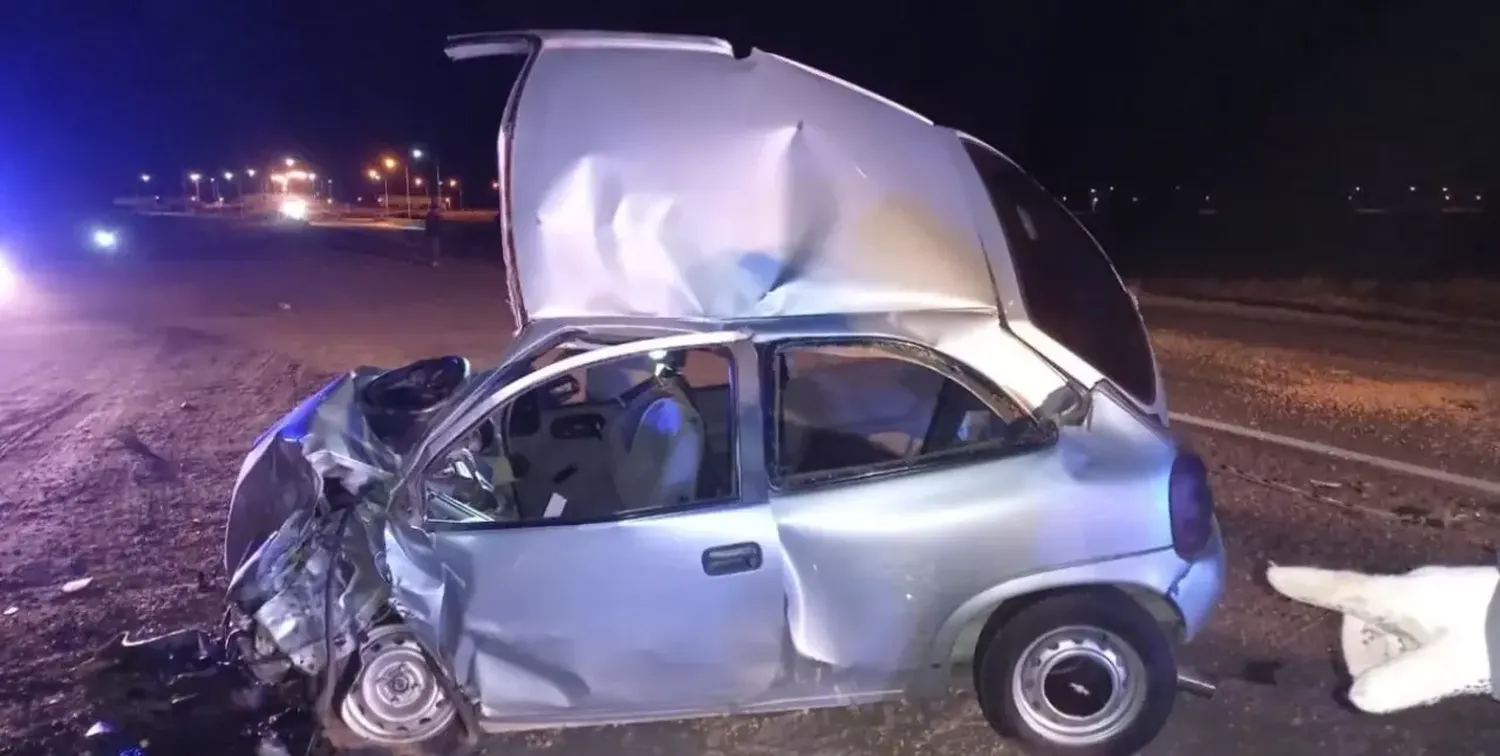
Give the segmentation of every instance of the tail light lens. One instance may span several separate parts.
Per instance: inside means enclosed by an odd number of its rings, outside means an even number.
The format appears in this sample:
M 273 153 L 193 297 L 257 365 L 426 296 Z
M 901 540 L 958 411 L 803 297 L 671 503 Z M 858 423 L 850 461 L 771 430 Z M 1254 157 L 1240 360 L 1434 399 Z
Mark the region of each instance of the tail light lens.
M 1184 559 L 1194 559 L 1202 555 L 1208 548 L 1213 535 L 1214 521 L 1214 503 L 1206 465 L 1198 455 L 1184 450 L 1178 454 L 1171 468 L 1169 486 L 1169 511 L 1174 550 Z

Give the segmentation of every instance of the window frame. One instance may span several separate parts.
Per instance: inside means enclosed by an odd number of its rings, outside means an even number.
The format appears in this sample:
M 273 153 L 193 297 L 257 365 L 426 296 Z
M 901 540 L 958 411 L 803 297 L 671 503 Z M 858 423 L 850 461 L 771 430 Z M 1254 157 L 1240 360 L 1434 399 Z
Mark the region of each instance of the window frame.
M 418 453 L 422 455 L 400 487 L 411 507 L 417 511 L 416 524 L 423 531 L 433 533 L 505 531 L 595 525 L 739 505 L 744 499 L 743 446 L 738 408 L 741 388 L 736 369 L 742 356 L 740 345 L 749 345 L 750 336 L 742 332 L 719 332 L 715 333 L 692 333 L 628 342 L 561 359 L 530 373 L 516 383 L 497 388 L 490 397 L 464 410 L 464 422 L 447 426 L 442 443 L 432 443 Z M 720 350 L 728 361 L 730 462 L 732 487 L 729 495 L 665 507 L 635 510 L 606 516 L 562 521 L 536 520 L 459 522 L 431 518 L 424 484 L 431 469 L 444 461 L 443 451 L 474 431 L 497 411 L 559 376 L 594 365 L 659 350 L 684 351 L 699 349 Z M 461 431 L 453 432 L 452 427 L 462 427 Z M 508 390 L 521 385 L 521 390 Z
M 764 466 L 770 492 L 774 494 L 802 493 L 844 484 L 876 480 L 956 467 L 1033 453 L 1056 445 L 1056 433 L 1044 443 L 1015 446 L 993 441 L 920 455 L 914 458 L 788 476 L 783 474 L 779 459 L 782 431 L 782 391 L 778 370 L 783 353 L 801 348 L 836 346 L 870 347 L 885 352 L 905 350 L 909 355 L 905 360 L 937 372 L 973 394 L 991 413 L 1002 414 L 997 402 L 1004 402 L 1013 407 L 1020 419 L 1038 424 L 1042 421 L 1022 402 L 995 382 L 961 361 L 926 344 L 890 336 L 832 335 L 780 337 L 759 343 L 761 381 L 762 385 Z
M 1006 248 L 1020 306 L 1028 325 L 1082 364 L 1092 373 L 1117 385 L 1125 395 L 1140 403 L 1154 405 L 1161 401 L 1163 393 L 1159 364 L 1150 343 L 1150 337 L 1134 294 L 1126 286 L 1114 261 L 1094 233 L 1052 193 L 1018 163 L 994 148 L 968 135 L 962 135 L 960 140 L 967 162 L 972 166 L 984 203 L 982 207 L 994 217 Z M 1015 248 L 1015 235 L 1029 235 L 1024 228 L 1018 229 L 1007 219 L 1002 207 L 1018 208 L 1025 207 L 1016 201 L 1014 188 L 1009 183 L 1011 178 L 1024 184 L 1063 215 L 1066 222 L 1107 266 L 1116 282 L 1130 300 L 1147 346 L 1152 376 L 1147 394 L 1125 387 L 1116 375 L 1093 362 L 1093 358 L 1076 351 L 1076 345 L 1066 342 L 1050 328 L 1043 328 L 1036 318 L 1041 308 L 1033 309 L 1035 294 L 1022 275 Z M 991 179 L 997 167 L 1009 175 L 999 177 L 1006 185 L 997 191 Z

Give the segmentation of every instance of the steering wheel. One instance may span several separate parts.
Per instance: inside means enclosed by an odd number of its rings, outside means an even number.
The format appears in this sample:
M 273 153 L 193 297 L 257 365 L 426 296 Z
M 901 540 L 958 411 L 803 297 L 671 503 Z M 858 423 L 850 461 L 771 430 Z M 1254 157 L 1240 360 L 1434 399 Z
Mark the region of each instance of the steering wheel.
M 428 410 L 450 397 L 468 377 L 470 368 L 467 360 L 456 355 L 419 360 L 403 367 L 388 370 L 371 380 L 364 389 L 363 398 L 368 405 L 388 411 L 418 413 Z
M 400 453 L 405 453 L 413 443 L 424 435 L 431 417 L 470 377 L 470 365 L 466 359 L 455 355 L 421 360 L 379 374 L 363 387 L 359 395 L 362 410 L 376 436 Z

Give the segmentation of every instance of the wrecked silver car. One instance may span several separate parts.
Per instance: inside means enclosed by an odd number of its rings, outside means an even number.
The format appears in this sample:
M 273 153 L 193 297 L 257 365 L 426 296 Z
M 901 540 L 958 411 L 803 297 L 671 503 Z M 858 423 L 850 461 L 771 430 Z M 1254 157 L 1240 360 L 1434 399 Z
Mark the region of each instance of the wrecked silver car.
M 1131 754 L 1157 735 L 1182 684 L 1174 649 L 1203 629 L 1222 592 L 1224 556 L 1204 464 L 1170 437 L 1160 376 L 1136 305 L 1092 237 L 1015 164 L 986 145 L 828 75 L 760 50 L 739 56 L 723 40 L 617 33 L 529 32 L 455 37 L 450 56 L 526 55 L 498 139 L 509 296 L 522 327 L 496 367 L 476 372 L 462 357 L 428 359 L 395 370 L 355 369 L 304 402 L 255 443 L 234 491 L 225 545 L 237 662 L 268 686 L 297 680 L 336 743 L 440 753 L 483 732 L 780 711 L 948 694 L 955 670 L 969 670 L 983 714 L 995 729 L 1048 753 Z

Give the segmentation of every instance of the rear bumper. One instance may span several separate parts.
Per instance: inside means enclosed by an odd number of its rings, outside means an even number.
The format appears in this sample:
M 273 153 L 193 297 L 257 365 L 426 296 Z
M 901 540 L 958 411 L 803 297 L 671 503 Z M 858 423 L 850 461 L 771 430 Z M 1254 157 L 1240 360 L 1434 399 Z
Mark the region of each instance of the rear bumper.
M 1186 568 L 1167 590 L 1166 598 L 1174 604 L 1183 620 L 1183 638 L 1188 641 L 1195 637 L 1209 624 L 1223 594 L 1226 569 L 1226 557 L 1221 534 L 1216 526 L 1208 553 L 1187 564 Z

